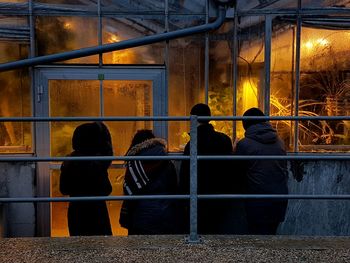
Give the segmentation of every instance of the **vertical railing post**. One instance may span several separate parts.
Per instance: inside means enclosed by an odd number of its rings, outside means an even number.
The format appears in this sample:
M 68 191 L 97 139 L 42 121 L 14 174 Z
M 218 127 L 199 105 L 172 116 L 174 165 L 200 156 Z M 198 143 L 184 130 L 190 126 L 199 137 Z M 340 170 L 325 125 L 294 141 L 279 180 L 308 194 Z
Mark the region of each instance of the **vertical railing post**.
M 198 123 L 197 116 L 191 114 L 190 121 L 190 235 L 188 241 L 190 243 L 199 243 L 197 224 L 198 226 L 197 215 L 198 204 L 197 189 L 197 134 L 198 136 L 197 129 L 197 125 Z

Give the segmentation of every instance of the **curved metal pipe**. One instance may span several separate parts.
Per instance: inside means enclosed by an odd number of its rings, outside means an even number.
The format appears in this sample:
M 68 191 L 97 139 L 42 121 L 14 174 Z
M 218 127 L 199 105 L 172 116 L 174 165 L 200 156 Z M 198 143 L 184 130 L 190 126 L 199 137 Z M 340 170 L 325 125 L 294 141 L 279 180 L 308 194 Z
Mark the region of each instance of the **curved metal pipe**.
M 28 67 L 37 65 L 44 64 L 61 61 L 83 57 L 119 50 L 131 48 L 155 43 L 163 41 L 168 40 L 184 37 L 195 34 L 204 33 L 218 28 L 224 23 L 226 15 L 226 9 L 222 6 L 218 6 L 218 17 L 214 22 L 202 25 L 170 32 L 152 35 L 119 42 L 115 43 L 107 44 L 101 46 L 84 48 L 76 50 L 55 54 L 50 55 L 31 58 L 18 61 L 11 62 L 0 64 L 0 71 L 6 71 L 24 67 Z

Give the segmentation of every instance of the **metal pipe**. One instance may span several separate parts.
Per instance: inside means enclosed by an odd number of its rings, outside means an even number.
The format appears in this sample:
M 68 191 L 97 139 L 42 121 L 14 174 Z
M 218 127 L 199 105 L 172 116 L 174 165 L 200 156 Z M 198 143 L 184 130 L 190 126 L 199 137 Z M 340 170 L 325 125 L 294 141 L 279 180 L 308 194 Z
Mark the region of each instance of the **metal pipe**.
M 296 39 L 296 44 L 295 71 L 295 90 L 294 99 L 295 103 L 294 108 L 294 112 L 295 116 L 299 116 L 299 104 L 300 82 L 300 69 L 301 47 L 301 30 L 302 20 L 300 15 L 298 15 L 297 18 Z M 299 123 L 297 120 L 294 124 L 294 146 L 293 148 L 295 152 L 298 152 L 299 144 L 298 146 L 299 136 Z M 300 10 L 301 6 L 301 4 L 300 0 L 298 2 L 298 10 Z
M 189 199 L 191 195 L 132 195 L 130 196 L 100 196 L 78 197 L 20 197 L 4 198 L 0 198 L 0 203 L 17 203 L 40 202 L 57 202 L 92 201 L 111 201 L 134 200 L 155 200 L 159 199 L 170 200 L 180 200 Z M 299 200 L 350 200 L 350 195 L 292 195 L 288 195 L 284 194 L 280 195 L 262 194 L 263 195 L 255 194 L 248 195 L 240 194 L 226 194 L 228 195 L 220 194 L 214 194 L 212 195 L 198 195 L 198 199 L 218 199 L 245 200 L 263 199 L 276 200 L 282 199 Z
M 209 33 L 206 33 L 205 36 L 205 65 L 204 72 L 205 96 L 205 104 L 208 104 L 209 102 L 209 68 L 210 70 L 209 63 L 210 63 L 209 56 L 209 49 L 210 45 L 209 38 Z M 206 24 L 210 23 L 209 22 L 209 4 L 208 0 L 206 0 Z
M 265 17 L 265 46 L 264 51 L 265 49 L 264 56 L 264 62 L 265 78 L 264 85 L 265 83 L 264 96 L 264 111 L 265 115 L 269 116 L 270 114 L 270 83 L 271 75 L 270 77 L 271 71 L 271 48 L 272 28 L 272 17 L 268 15 L 268 16 Z
M 225 19 L 226 15 L 226 10 L 223 6 L 219 6 L 218 11 L 218 17 L 214 22 L 202 25 L 170 32 L 152 35 L 123 41 L 115 43 L 107 44 L 101 46 L 84 48 L 76 50 L 55 54 L 32 58 L 27 59 L 23 60 L 0 64 L 0 72 L 3 71 L 13 70 L 13 69 L 32 66 L 67 60 L 77 58 L 88 56 L 119 50 L 131 48 L 155 43 L 196 34 L 203 33 L 219 28 L 223 23 Z
M 197 140 L 197 124 L 198 126 L 197 116 L 191 114 L 190 133 L 190 233 L 189 237 L 188 242 L 195 243 L 199 242 L 197 225 L 198 227 L 197 216 L 198 207 L 197 184 Z
M 238 88 L 237 89 L 238 79 L 238 50 L 238 24 L 237 9 L 235 6 L 234 12 L 235 12 L 234 17 L 234 21 L 233 42 L 232 62 L 233 66 L 233 114 L 231 115 L 236 116 L 237 114 L 237 98 L 238 98 L 237 94 Z M 235 142 L 237 138 L 237 126 L 236 122 L 232 122 L 233 128 L 233 142 Z
M 192 158 L 190 156 L 178 155 L 172 155 L 170 156 L 90 156 L 68 157 L 0 157 L 0 162 L 51 162 L 74 161 L 108 161 L 119 160 L 123 161 L 138 160 L 189 160 Z M 303 155 L 295 154 L 291 154 L 287 155 L 221 155 L 196 155 L 197 160 L 252 160 L 250 159 L 259 160 L 350 160 L 350 154 L 308 154 Z
M 93 121 L 187 121 L 191 118 L 187 116 L 181 116 L 177 117 L 173 116 L 165 117 L 167 116 L 155 116 L 135 117 L 131 116 L 127 117 L 108 117 L 110 116 L 98 117 L 93 116 L 91 117 L 1 117 L 0 122 L 58 122 Z M 278 121 L 283 120 L 298 121 L 308 121 L 331 120 L 350 120 L 350 116 L 216 116 L 206 117 L 198 116 L 198 120 L 232 121 L 251 120 L 262 120 L 266 121 L 273 120 Z

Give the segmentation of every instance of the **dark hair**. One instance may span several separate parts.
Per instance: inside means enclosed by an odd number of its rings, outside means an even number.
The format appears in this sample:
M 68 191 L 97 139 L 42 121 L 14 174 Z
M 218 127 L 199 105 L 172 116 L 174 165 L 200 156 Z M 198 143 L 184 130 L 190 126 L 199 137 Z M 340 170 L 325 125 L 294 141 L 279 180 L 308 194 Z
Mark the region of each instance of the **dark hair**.
M 101 140 L 101 136 L 100 127 L 94 122 L 90 123 L 85 123 L 78 126 L 74 131 L 72 139 L 72 144 L 73 150 L 88 154 L 97 154 L 99 151 L 100 144 Z
M 242 115 L 245 116 L 265 116 L 263 112 L 260 109 L 256 108 L 250 108 Z M 244 129 L 246 130 L 251 126 L 260 123 L 267 122 L 264 120 L 244 120 L 242 121 Z
M 190 113 L 191 115 L 204 116 L 211 116 L 211 112 L 209 106 L 207 104 L 199 103 L 195 105 L 194 105 L 191 110 Z M 207 123 L 210 121 L 208 120 L 202 120 L 197 122 L 201 123 Z
M 130 148 L 138 144 L 150 139 L 155 138 L 155 136 L 152 131 L 153 130 L 143 129 L 142 130 L 138 130 L 134 136 L 131 143 Z

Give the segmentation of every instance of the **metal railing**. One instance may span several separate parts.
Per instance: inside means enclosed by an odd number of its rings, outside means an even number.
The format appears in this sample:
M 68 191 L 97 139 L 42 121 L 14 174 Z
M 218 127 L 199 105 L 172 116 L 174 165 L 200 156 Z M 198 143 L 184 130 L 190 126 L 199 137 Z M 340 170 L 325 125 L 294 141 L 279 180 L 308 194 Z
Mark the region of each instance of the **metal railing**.
M 218 156 L 210 155 L 202 156 L 198 155 L 197 146 L 197 132 L 198 120 L 218 120 L 222 121 L 252 120 L 290 120 L 294 121 L 301 120 L 350 120 L 350 116 L 319 116 L 315 117 L 309 116 L 276 116 L 250 117 L 235 116 L 203 117 L 197 116 L 183 117 L 152 117 L 24 117 L 0 118 L 0 122 L 8 121 L 37 122 L 68 121 L 158 121 L 190 121 L 190 156 L 181 155 L 161 156 L 107 156 L 67 157 L 17 157 L 13 156 L 9 157 L 0 157 L 0 162 L 44 162 L 74 160 L 79 161 L 104 160 L 121 160 L 125 161 L 132 160 L 190 160 L 190 195 L 149 195 L 127 196 L 110 196 L 70 197 L 26 197 L 0 198 L 0 203 L 56 202 L 79 201 L 104 200 L 106 201 L 150 199 L 189 199 L 190 203 L 190 230 L 188 242 L 195 243 L 199 241 L 197 222 L 198 199 L 311 199 L 318 200 L 323 199 L 346 200 L 350 200 L 350 195 L 267 195 L 221 194 L 206 195 L 197 193 L 197 178 L 198 160 L 220 160 L 224 159 L 241 160 L 249 159 L 274 160 L 350 160 L 350 154 L 309 154 L 300 154 L 296 153 L 283 156 L 269 155 L 246 156 L 232 155 L 226 155 Z

